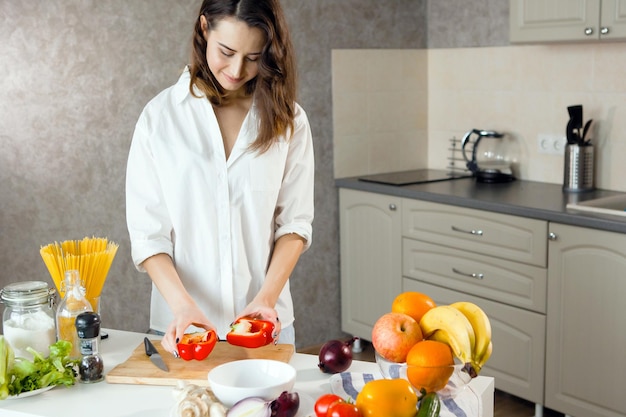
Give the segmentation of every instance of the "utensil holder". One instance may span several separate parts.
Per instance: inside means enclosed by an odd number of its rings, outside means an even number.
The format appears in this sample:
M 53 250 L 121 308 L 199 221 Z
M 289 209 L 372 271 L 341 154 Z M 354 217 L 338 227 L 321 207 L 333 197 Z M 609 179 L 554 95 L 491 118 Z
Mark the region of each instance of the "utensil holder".
M 563 191 L 568 192 L 579 192 L 590 191 L 594 189 L 594 147 L 590 145 L 581 146 L 577 144 L 570 144 L 565 147 L 564 176 Z

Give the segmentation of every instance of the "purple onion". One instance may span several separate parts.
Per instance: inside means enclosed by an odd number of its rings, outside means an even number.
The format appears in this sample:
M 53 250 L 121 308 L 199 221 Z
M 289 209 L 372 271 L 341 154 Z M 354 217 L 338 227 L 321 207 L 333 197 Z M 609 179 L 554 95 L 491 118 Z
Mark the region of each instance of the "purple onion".
M 291 392 L 283 391 L 279 397 L 274 400 L 270 403 L 271 417 L 293 417 L 297 414 L 299 407 L 300 402 L 299 400 L 299 396 L 297 392 Z
M 338 340 L 332 340 L 325 343 L 320 350 L 318 367 L 323 372 L 333 374 L 342 372 L 348 369 L 352 362 L 352 345 L 358 338 L 354 336 L 353 338 L 345 342 Z
M 275 400 L 267 401 L 258 397 L 251 397 L 243 399 L 236 403 L 227 413 L 227 417 L 295 417 L 298 411 L 300 402 L 298 393 L 294 392 L 290 393 L 284 390 Z
M 270 403 L 261 398 L 255 397 L 249 397 L 239 401 L 228 410 L 227 417 L 271 417 L 271 410 L 269 406 Z

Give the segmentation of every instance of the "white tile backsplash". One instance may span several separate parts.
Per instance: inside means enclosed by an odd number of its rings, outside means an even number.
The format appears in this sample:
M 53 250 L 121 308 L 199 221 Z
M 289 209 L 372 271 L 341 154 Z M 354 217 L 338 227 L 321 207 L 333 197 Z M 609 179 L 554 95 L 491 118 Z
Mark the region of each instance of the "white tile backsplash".
M 335 177 L 342 177 L 405 169 L 424 168 L 446 168 L 449 139 L 454 136 L 460 138 L 468 130 L 475 128 L 506 131 L 517 143 L 518 177 L 526 180 L 563 183 L 563 156 L 539 153 L 537 143 L 538 134 L 564 135 L 568 118 L 567 107 L 576 104 L 584 105 L 584 120 L 594 119 L 593 138 L 596 148 L 596 184 L 598 188 L 626 191 L 626 165 L 621 162 L 626 154 L 626 80 L 626 43 L 594 43 L 590 44 L 534 45 L 476 48 L 407 50 L 334 50 L 332 56 Z M 366 147 L 367 151 L 357 150 L 354 146 Z
M 427 50 L 334 50 L 332 54 L 334 169 L 335 177 L 341 177 L 427 167 L 428 150 L 427 127 L 428 118 L 427 105 Z

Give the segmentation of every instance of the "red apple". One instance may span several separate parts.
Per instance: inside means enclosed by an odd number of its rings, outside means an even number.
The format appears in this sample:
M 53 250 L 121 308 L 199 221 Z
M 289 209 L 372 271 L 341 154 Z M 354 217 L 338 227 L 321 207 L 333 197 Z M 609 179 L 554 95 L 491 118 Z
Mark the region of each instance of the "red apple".
M 391 312 L 385 314 L 378 319 L 373 328 L 372 333 L 372 345 L 377 352 L 386 359 L 393 362 L 400 363 L 405 362 L 409 351 L 414 345 L 423 339 L 423 335 L 418 322 L 407 314 Z

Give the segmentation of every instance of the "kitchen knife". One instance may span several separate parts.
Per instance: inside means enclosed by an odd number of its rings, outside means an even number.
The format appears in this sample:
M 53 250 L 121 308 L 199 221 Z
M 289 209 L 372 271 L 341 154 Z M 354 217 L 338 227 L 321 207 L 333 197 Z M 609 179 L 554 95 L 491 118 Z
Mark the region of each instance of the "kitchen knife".
M 169 372 L 169 370 L 163 359 L 156 348 L 146 336 L 144 342 L 146 355 L 148 355 L 153 364 L 165 372 Z

